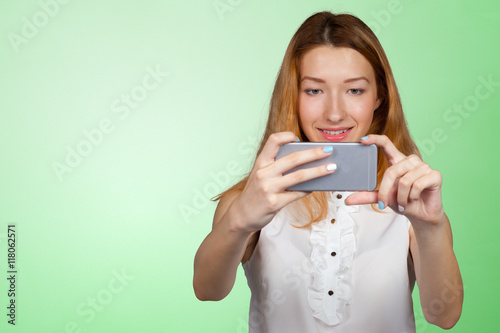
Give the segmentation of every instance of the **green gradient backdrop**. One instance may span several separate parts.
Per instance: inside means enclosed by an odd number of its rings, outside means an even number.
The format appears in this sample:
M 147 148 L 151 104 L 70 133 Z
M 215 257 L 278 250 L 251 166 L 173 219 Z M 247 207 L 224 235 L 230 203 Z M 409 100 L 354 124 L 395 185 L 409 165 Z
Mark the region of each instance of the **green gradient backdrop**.
M 197 301 L 191 288 L 193 256 L 210 228 L 215 205 L 207 199 L 234 182 L 249 169 L 257 138 L 261 135 L 276 74 L 289 39 L 302 21 L 315 11 L 328 10 L 354 13 L 370 25 L 378 35 L 391 61 L 413 136 L 420 144 L 425 160 L 444 174 L 444 203 L 453 225 L 456 252 L 464 278 L 466 298 L 462 318 L 452 332 L 493 332 L 497 325 L 499 268 L 498 177 L 498 135 L 500 94 L 500 66 L 498 62 L 500 26 L 500 1 L 443 0 L 319 1 L 206 0 L 202 1 L 73 1 L 55 6 L 52 0 L 2 4 L 0 27 L 1 72 L 0 127 L 0 259 L 1 275 L 0 292 L 0 332 L 246 332 L 249 293 L 243 273 L 239 272 L 235 288 L 225 300 L 214 303 Z M 7 325 L 7 224 L 17 224 L 17 326 Z M 52 164 L 65 162 L 69 149 L 79 149 L 88 156 L 71 160 L 74 166 L 58 177 Z M 416 301 L 417 331 L 430 333 L 441 330 L 424 322 Z M 121 98 L 132 93 L 140 100 L 127 110 Z M 225 4 L 227 10 L 219 15 L 213 3 Z M 94 133 L 95 144 L 89 145 L 84 133 Z M 148 75 L 151 70 L 161 72 L 156 82 Z M 100 137 L 94 131 L 100 126 L 109 130 Z

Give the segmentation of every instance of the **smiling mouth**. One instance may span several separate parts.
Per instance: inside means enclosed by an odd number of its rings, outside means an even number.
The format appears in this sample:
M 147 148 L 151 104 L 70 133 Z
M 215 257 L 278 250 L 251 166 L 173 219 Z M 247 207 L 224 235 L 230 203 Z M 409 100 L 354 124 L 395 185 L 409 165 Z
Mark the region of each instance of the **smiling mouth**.
M 321 131 L 329 135 L 337 135 L 342 134 L 350 130 L 352 128 L 348 128 L 340 130 L 336 131 L 332 131 L 326 130 L 321 129 Z

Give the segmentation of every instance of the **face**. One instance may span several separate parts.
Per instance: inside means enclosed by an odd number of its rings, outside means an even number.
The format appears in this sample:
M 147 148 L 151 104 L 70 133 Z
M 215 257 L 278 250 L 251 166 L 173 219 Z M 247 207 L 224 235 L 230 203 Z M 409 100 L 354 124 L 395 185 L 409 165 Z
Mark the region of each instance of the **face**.
M 298 98 L 298 109 L 301 128 L 310 141 L 353 142 L 359 142 L 361 137 L 365 136 L 372 122 L 374 110 L 378 107 L 380 103 L 377 97 L 377 90 L 374 71 L 369 62 L 358 52 L 353 49 L 344 47 L 319 46 L 303 54 L 300 66 L 300 84 Z

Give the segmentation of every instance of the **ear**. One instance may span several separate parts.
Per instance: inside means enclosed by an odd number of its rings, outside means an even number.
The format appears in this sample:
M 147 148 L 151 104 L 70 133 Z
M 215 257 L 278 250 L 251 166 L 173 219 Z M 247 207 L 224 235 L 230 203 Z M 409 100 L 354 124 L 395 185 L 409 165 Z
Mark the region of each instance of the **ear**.
M 381 99 L 379 98 L 378 97 L 375 103 L 375 106 L 374 111 L 376 111 L 381 104 Z

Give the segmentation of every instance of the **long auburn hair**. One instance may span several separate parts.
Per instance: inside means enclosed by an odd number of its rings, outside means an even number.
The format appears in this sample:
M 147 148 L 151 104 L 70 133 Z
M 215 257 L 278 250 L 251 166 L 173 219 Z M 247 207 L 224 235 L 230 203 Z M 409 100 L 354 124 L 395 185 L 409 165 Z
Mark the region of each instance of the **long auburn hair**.
M 294 133 L 303 142 L 309 140 L 300 128 L 297 104 L 298 93 L 300 86 L 300 62 L 304 54 L 315 47 L 323 45 L 335 47 L 346 47 L 354 49 L 364 56 L 372 66 L 375 74 L 378 97 L 380 101 L 379 107 L 375 110 L 372 122 L 367 134 L 376 134 L 385 135 L 393 142 L 397 149 L 406 155 L 413 154 L 420 155 L 417 147 L 410 135 L 404 115 L 400 98 L 390 65 L 382 46 L 373 32 L 365 23 L 355 16 L 348 14 L 334 14 L 326 11 L 314 14 L 304 21 L 292 38 L 287 48 L 274 88 L 271 100 L 268 121 L 256 157 L 260 154 L 270 135 L 277 132 L 289 131 Z M 315 192 L 294 203 L 298 212 L 308 219 L 309 223 L 305 227 L 326 217 L 328 206 L 326 192 Z M 385 171 L 388 167 L 388 163 L 384 155 L 379 148 L 377 179 L 378 187 Z M 218 200 L 230 193 L 243 191 L 248 179 L 248 174 L 244 179 L 217 196 L 212 200 Z

